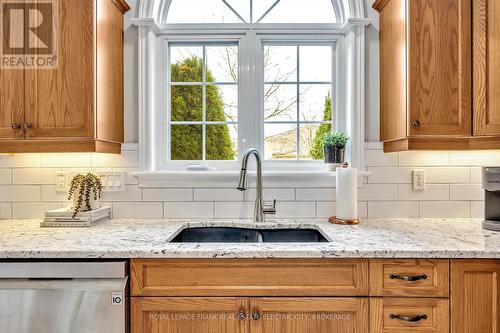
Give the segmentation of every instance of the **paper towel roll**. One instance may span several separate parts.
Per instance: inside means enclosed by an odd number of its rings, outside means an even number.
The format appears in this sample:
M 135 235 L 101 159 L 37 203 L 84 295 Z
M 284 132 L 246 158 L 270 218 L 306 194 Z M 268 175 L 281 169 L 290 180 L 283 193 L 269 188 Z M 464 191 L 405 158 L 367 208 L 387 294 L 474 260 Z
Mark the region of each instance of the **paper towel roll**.
M 336 168 L 336 219 L 351 220 L 357 219 L 357 168 Z

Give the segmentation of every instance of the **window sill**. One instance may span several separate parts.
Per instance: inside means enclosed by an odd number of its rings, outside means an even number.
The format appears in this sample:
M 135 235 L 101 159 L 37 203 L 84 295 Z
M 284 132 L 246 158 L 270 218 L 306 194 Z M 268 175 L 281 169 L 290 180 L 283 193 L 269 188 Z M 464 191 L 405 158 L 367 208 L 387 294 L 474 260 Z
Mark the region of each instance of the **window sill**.
M 140 188 L 185 187 L 235 187 L 237 183 L 239 175 L 239 170 L 237 171 L 155 171 L 135 172 L 131 174 L 138 178 Z M 336 173 L 331 171 L 321 170 L 313 171 L 264 171 L 263 176 L 264 186 L 273 188 L 280 187 L 335 187 L 336 179 Z M 358 174 L 358 184 L 360 185 L 364 183 L 365 178 L 370 176 L 372 172 L 360 171 Z M 255 171 L 251 171 L 248 176 L 250 186 L 255 183 L 256 176 Z

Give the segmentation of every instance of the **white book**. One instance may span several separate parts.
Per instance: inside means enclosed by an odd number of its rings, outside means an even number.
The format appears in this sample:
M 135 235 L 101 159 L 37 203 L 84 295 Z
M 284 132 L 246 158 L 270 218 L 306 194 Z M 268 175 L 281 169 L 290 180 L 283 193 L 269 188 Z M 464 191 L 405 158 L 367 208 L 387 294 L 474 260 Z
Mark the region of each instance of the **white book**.
M 66 218 L 68 217 L 72 218 L 73 212 L 70 207 L 65 207 L 63 208 L 57 209 L 45 212 L 45 217 L 62 217 Z M 89 218 L 90 217 L 99 216 L 105 214 L 110 214 L 111 212 L 111 207 L 107 206 L 92 211 L 80 212 L 75 216 L 80 218 L 85 217 Z
M 87 222 L 91 222 L 99 220 L 110 217 L 110 212 L 103 214 L 95 216 L 87 217 L 80 217 L 76 216 L 75 218 L 70 217 L 72 216 L 66 217 L 45 217 L 44 222 L 80 222 L 78 223 Z
M 79 222 L 58 222 L 44 221 L 40 223 L 40 227 L 90 227 L 97 222 L 97 221 Z M 105 221 L 108 218 L 105 218 L 98 221 Z

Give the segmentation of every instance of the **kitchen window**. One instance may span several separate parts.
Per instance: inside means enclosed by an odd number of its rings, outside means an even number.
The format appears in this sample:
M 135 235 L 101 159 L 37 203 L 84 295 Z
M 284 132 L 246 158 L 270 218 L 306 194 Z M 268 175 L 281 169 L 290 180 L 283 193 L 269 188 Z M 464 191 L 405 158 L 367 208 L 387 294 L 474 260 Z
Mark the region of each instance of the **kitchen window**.
M 239 158 L 247 148 L 256 147 L 261 153 L 267 170 L 323 170 L 321 140 L 324 134 L 333 129 L 345 131 L 352 139 L 346 158 L 354 165 L 363 167 L 363 82 L 363 32 L 366 21 L 362 19 L 347 21 L 349 15 L 342 0 L 273 0 L 267 1 L 233 0 L 142 0 L 145 4 L 135 22 L 139 27 L 139 107 L 141 168 L 147 170 L 236 170 L 239 165 Z M 352 7 L 352 13 L 361 9 Z

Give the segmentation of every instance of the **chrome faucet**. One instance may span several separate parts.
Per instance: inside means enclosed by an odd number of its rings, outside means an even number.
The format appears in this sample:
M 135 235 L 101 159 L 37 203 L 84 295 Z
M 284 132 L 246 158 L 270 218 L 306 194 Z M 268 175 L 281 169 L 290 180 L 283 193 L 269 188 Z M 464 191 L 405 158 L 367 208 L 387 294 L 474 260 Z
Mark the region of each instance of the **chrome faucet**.
M 242 160 L 242 165 L 239 179 L 237 187 L 238 191 L 243 191 L 247 190 L 247 167 L 249 158 L 251 155 L 255 156 L 257 163 L 257 185 L 256 198 L 254 210 L 254 222 L 264 222 L 266 214 L 276 214 L 276 199 L 274 199 L 272 205 L 266 205 L 263 200 L 263 194 L 262 163 L 261 157 L 258 151 L 254 148 L 249 148 L 245 153 Z

